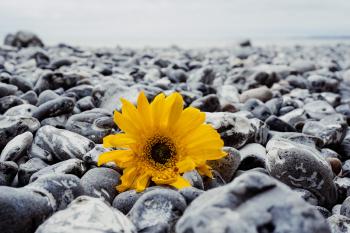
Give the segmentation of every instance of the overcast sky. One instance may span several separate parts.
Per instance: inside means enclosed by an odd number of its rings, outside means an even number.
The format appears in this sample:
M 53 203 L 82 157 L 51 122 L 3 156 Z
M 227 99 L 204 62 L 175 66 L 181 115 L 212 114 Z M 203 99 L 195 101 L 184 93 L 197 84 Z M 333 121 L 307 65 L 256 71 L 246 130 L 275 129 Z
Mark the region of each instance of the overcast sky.
M 100 45 L 135 44 L 180 43 L 188 41 L 205 42 L 213 42 L 228 41 L 239 38 L 276 38 L 312 36 L 350 36 L 350 0 L 60 0 L 56 1 L 46 0 L 0 0 L 0 36 L 1 40 L 8 32 L 13 32 L 19 29 L 26 29 L 36 32 L 47 44 L 55 44 L 61 42 L 84 45 Z

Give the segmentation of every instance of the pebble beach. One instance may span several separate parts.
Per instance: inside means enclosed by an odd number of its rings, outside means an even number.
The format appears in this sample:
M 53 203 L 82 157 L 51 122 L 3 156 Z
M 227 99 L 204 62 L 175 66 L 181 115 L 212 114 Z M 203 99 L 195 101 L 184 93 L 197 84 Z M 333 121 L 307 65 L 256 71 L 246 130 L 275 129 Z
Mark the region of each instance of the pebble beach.
M 88 48 L 62 44 L 48 46 L 35 33 L 19 31 L 5 37 L 0 49 L 0 233 L 259 233 L 350 233 L 350 90 L 350 43 L 267 45 L 255 46 L 254 41 L 243 40 L 233 46 L 216 48 L 183 48 L 176 46 L 161 48 L 128 48 L 119 46 L 107 48 Z M 182 174 L 193 186 L 178 190 L 165 185 L 152 185 L 142 192 L 131 190 L 119 193 L 114 187 L 120 183 L 122 169 L 113 163 L 97 166 L 98 156 L 109 150 L 102 145 L 104 136 L 121 132 L 113 121 L 113 110 L 121 111 L 121 97 L 136 104 L 138 95 L 142 90 L 150 101 L 159 93 L 169 95 L 175 91 L 181 94 L 187 107 L 191 106 L 205 112 L 206 120 L 221 136 L 227 156 L 208 163 L 213 169 L 213 178 L 202 176 L 195 170 Z

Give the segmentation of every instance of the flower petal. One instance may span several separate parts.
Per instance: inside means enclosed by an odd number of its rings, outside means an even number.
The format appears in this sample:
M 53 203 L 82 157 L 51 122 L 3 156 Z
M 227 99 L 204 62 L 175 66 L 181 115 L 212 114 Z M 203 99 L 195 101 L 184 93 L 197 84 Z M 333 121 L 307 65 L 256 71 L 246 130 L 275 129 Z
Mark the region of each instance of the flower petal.
M 178 120 L 174 125 L 173 128 L 175 135 L 182 137 L 186 136 L 187 134 L 197 128 L 204 123 L 205 119 L 205 113 L 200 112 L 197 108 L 189 107 L 182 111 L 182 112 Z
M 212 171 L 211 173 L 211 168 L 210 166 L 206 164 L 203 164 L 197 167 L 198 172 L 202 175 L 205 175 L 211 178 L 213 178 Z
M 126 133 L 130 134 L 138 139 L 139 131 L 134 125 L 130 119 L 124 117 L 122 114 L 117 111 L 114 111 L 114 120 L 117 125 L 120 129 Z
M 144 123 L 146 128 L 150 129 L 152 127 L 152 123 L 151 108 L 149 103 L 143 91 L 139 95 L 137 102 L 137 109 Z
M 98 166 L 110 162 L 114 162 L 117 164 L 127 162 L 134 159 L 133 152 L 134 151 L 128 150 L 113 150 L 115 151 L 111 151 L 103 153 L 99 156 L 98 161 Z
M 121 184 L 117 186 L 117 190 L 120 192 L 122 192 L 130 188 L 134 182 L 138 174 L 138 169 L 135 167 L 130 167 L 125 169 L 124 168 L 123 174 L 120 178 L 121 182 Z
M 103 146 L 107 148 L 110 147 L 121 147 L 130 145 L 136 143 L 135 139 L 131 138 L 130 136 L 126 134 L 121 133 L 119 134 L 113 135 L 109 135 L 103 138 Z
M 162 121 L 164 128 L 172 127 L 179 119 L 180 116 L 183 110 L 183 107 L 184 103 L 182 97 L 179 93 L 175 92 L 173 93 L 165 99 L 165 108 Z
M 140 175 L 136 180 L 135 184 L 135 188 L 137 192 L 141 192 L 149 185 L 150 181 L 150 175 L 148 173 L 144 173 Z
M 152 117 L 153 125 L 158 128 L 160 125 L 160 124 L 162 117 L 164 109 L 164 105 L 165 97 L 163 93 L 157 95 L 151 104 Z
M 182 173 L 193 170 L 195 169 L 196 165 L 193 161 L 192 159 L 188 158 L 185 159 L 180 161 L 176 164 L 178 169 L 178 172 L 182 174 Z
M 135 107 L 132 103 L 123 98 L 121 98 L 122 106 L 122 115 L 130 121 L 133 122 L 134 127 L 138 129 L 139 131 L 144 130 L 145 130 L 145 127 L 142 119 L 139 113 Z
M 191 185 L 186 179 L 181 176 L 178 176 L 175 182 L 168 184 L 178 189 L 187 188 L 185 187 L 190 187 Z

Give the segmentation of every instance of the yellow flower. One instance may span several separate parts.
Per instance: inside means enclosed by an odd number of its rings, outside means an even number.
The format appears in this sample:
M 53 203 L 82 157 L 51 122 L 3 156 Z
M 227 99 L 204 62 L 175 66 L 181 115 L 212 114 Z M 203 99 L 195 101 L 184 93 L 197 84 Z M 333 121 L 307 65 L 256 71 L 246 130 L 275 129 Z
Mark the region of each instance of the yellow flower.
M 178 93 L 174 93 L 167 97 L 163 94 L 158 94 L 150 104 L 142 91 L 138 97 L 137 108 L 131 103 L 125 99 L 121 99 L 122 103 L 122 112 L 114 111 L 114 121 L 123 132 L 115 135 L 106 136 L 103 140 L 104 147 L 113 147 L 118 149 L 101 154 L 98 160 L 99 166 L 108 162 L 115 162 L 119 167 L 124 169 L 121 178 L 121 183 L 116 189 L 121 192 L 130 189 L 136 189 L 136 191 L 143 191 L 149 184 L 151 180 L 157 184 L 165 184 L 170 185 L 179 189 L 190 186 L 189 182 L 180 175 L 185 172 L 197 169 L 201 175 L 212 177 L 211 169 L 206 163 L 207 160 L 216 160 L 223 157 L 227 154 L 222 151 L 223 142 L 216 130 L 209 125 L 204 123 L 205 119 L 205 113 L 201 112 L 197 109 L 190 107 L 183 109 L 183 101 L 182 96 Z

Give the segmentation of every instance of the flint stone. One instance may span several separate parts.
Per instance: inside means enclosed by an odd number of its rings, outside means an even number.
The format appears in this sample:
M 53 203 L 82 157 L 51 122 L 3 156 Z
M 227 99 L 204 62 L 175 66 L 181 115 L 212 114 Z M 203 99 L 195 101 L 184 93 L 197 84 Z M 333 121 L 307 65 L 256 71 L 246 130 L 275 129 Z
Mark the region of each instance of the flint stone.
M 16 162 L 18 160 L 27 153 L 27 149 L 31 146 L 33 139 L 33 134 L 29 131 L 24 133 L 17 136 L 10 141 L 9 141 L 5 147 L 2 151 L 0 157 L 0 161 L 12 161 Z
M 23 133 L 27 131 L 34 133 L 40 126 L 40 124 L 38 120 L 34 118 L 30 117 L 25 117 L 19 116 L 21 117 L 11 116 L 0 116 L 0 148 L 2 148 L 12 139 L 18 135 Z
M 18 88 L 14 85 L 2 83 L 0 81 L 0 98 L 6 96 L 13 95 L 17 92 Z
M 76 102 L 72 99 L 67 97 L 60 97 L 46 102 L 40 105 L 37 110 L 33 112 L 33 117 L 37 118 L 38 120 L 42 120 L 49 117 L 53 117 L 58 116 L 64 114 L 71 113 L 74 107 L 75 103 Z
M 72 158 L 77 158 L 82 159 L 83 155 L 89 151 L 94 148 L 94 143 L 88 139 L 80 135 L 70 131 L 56 128 L 48 125 L 40 128 L 36 134 L 34 140 L 34 144 L 47 151 L 51 154 L 55 156 L 56 159 L 61 161 Z
M 304 126 L 302 131 L 303 133 L 313 135 L 322 139 L 323 140 L 325 145 L 330 145 L 334 144 L 336 145 L 341 143 L 346 135 L 346 131 L 348 126 L 346 121 L 343 116 L 344 115 L 338 114 L 333 114 L 335 115 L 330 115 L 325 117 L 319 121 L 318 122 L 314 121 L 307 121 Z
M 37 110 L 37 107 L 31 104 L 20 104 L 22 105 L 15 106 L 8 109 L 4 114 L 6 116 L 20 116 L 31 117 L 33 113 L 33 112 Z
M 206 192 L 193 201 L 179 220 L 176 225 L 176 233 L 194 232 L 193 233 L 199 232 L 203 233 L 210 232 L 222 233 L 264 232 L 316 233 L 329 233 L 331 232 L 326 222 L 319 212 L 290 190 L 287 186 L 264 174 L 255 172 L 247 172 L 236 179 L 227 185 Z
M 68 120 L 66 124 L 66 129 L 79 134 L 86 137 L 96 143 L 102 143 L 102 138 L 109 134 L 110 134 L 114 125 L 113 119 L 110 113 L 103 109 L 94 109 L 77 114 L 71 116 Z
M 241 156 L 239 151 L 231 147 L 224 147 L 224 149 L 223 149 L 227 154 L 226 156 L 218 160 L 216 160 L 208 161 L 208 165 L 212 167 L 215 170 L 220 173 L 221 177 L 225 180 L 226 184 L 232 180 L 233 176 L 240 164 L 241 160 Z
M 31 158 L 25 163 L 19 165 L 18 174 L 18 186 L 20 187 L 24 186 L 28 184 L 32 175 L 42 169 L 48 166 L 44 161 L 38 158 Z
M 224 142 L 225 146 L 228 146 L 236 148 L 240 148 L 255 136 L 255 130 L 249 120 L 243 117 L 238 116 L 233 113 L 221 112 L 216 112 L 212 113 L 206 113 L 206 122 L 210 124 L 217 130 L 221 137 Z
M 73 232 L 78 233 L 136 233 L 135 227 L 126 216 L 119 211 L 112 208 L 99 199 L 86 196 L 81 196 L 72 202 L 67 208 L 56 213 L 41 225 L 34 233 L 69 233 Z
M 35 182 L 23 188 L 13 188 L 4 186 L 0 187 L 0 232 L 5 233 L 31 233 L 47 218 L 56 211 L 60 209 L 64 209 L 74 199 L 82 194 L 82 188 L 77 177 L 69 175 L 54 176 L 42 177 Z
M 306 189 L 313 193 L 318 199 L 321 206 L 329 207 L 329 208 L 335 204 L 337 200 L 337 194 L 336 187 L 333 181 L 333 173 L 330 165 L 327 163 L 316 149 L 310 146 L 296 143 L 282 138 L 272 138 L 268 143 L 266 147 L 267 152 L 266 167 L 270 175 L 278 179 L 284 183 L 292 187 Z
M 18 165 L 12 161 L 0 161 L 0 186 L 4 186 L 3 185 L 7 186 L 11 184 L 17 173 L 18 169 Z
M 129 219 L 134 223 L 138 231 L 144 231 L 151 228 L 152 230 L 156 226 L 165 224 L 170 229 L 170 233 L 174 231 L 174 227 L 177 221 L 180 217 L 186 208 L 186 202 L 182 195 L 176 191 L 168 189 L 157 189 L 145 193 L 138 199 L 128 214 Z
M 83 187 L 85 195 L 93 197 L 101 198 L 111 204 L 117 194 L 116 186 L 119 184 L 120 174 L 116 171 L 109 168 L 101 168 L 95 168 L 91 169 L 85 173 L 81 179 L 81 184 Z
M 335 214 L 328 218 L 327 220 L 331 229 L 332 233 L 346 233 L 350 232 L 350 218 L 347 217 L 342 215 Z
M 85 173 L 87 169 L 85 165 L 82 160 L 76 159 L 67 159 L 69 160 L 62 161 L 57 163 L 50 166 L 45 167 L 34 173 L 30 178 L 30 183 L 33 182 L 40 177 L 41 177 L 53 174 L 59 175 L 62 174 L 72 174 L 78 177 L 80 177 Z

